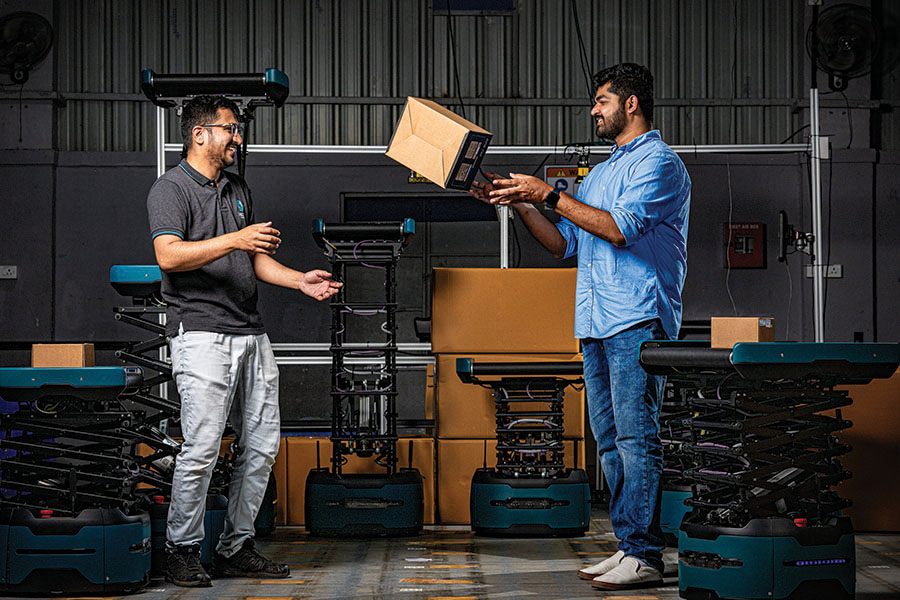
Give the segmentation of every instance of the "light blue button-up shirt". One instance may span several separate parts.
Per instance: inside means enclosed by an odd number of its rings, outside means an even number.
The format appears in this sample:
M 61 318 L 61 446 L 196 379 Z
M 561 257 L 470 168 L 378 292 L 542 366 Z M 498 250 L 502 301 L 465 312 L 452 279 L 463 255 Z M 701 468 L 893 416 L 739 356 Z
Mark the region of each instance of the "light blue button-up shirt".
M 681 322 L 682 310 L 681 294 L 686 273 L 686 254 L 691 182 L 683 162 L 661 139 L 658 130 L 652 130 L 613 150 L 609 159 L 593 168 L 583 181 L 576 196 L 580 202 L 609 212 L 625 239 L 625 246 L 618 247 L 582 229 L 563 217 L 556 226 L 567 242 L 565 257 L 578 254 L 575 320 L 575 338 L 607 338 L 643 321 L 659 317 L 663 328 L 671 339 L 676 339 Z

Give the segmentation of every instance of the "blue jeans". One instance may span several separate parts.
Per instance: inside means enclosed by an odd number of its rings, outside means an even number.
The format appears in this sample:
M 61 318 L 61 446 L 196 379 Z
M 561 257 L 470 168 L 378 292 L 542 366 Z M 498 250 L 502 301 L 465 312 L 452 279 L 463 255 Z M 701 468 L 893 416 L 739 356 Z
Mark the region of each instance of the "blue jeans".
M 184 443 L 177 457 L 167 524 L 167 543 L 169 547 L 201 543 L 204 538 L 203 522 L 206 496 L 227 419 L 236 431 L 241 451 L 234 463 L 228 494 L 229 500 L 224 530 L 215 550 L 228 558 L 239 550 L 245 541 L 255 535 L 254 524 L 280 444 L 280 418 L 278 392 L 278 367 L 267 335 L 238 335 L 183 330 L 170 341 L 174 377 L 181 399 L 181 424 Z
M 614 532 L 618 540 L 618 549 L 663 572 L 662 552 L 665 542 L 660 526 L 661 478 L 663 464 L 662 447 L 659 435 L 659 419 L 665 378 L 648 375 L 639 364 L 640 345 L 642 341 L 667 337 L 658 320 L 643 323 L 605 339 L 583 339 L 583 361 L 590 425 L 597 442 L 602 468 L 611 492 L 610 517 Z

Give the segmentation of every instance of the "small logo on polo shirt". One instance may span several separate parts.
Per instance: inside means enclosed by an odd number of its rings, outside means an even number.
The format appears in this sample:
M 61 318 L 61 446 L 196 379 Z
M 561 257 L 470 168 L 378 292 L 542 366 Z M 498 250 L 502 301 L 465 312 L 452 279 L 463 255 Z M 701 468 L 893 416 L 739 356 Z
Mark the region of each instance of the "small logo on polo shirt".
M 244 208 L 244 206 L 240 199 L 236 199 L 237 206 L 240 216 L 242 220 L 245 219 Z

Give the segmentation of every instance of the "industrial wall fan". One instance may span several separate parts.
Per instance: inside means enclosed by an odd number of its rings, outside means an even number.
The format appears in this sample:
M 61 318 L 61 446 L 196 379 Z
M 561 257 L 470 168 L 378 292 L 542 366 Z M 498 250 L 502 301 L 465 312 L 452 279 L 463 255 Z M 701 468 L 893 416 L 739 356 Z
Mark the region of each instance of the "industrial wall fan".
M 16 84 L 23 84 L 28 80 L 30 70 L 46 57 L 52 45 L 53 39 L 53 30 L 51 25 L 43 16 L 29 12 L 16 12 L 0 17 L 0 72 L 9 74 L 11 81 Z
M 813 21 L 807 33 L 807 51 L 815 66 L 829 75 L 829 87 L 836 91 L 843 91 L 848 86 L 848 80 L 869 73 L 873 62 L 881 50 L 882 38 L 882 30 L 868 9 L 862 6 L 847 3 L 835 5 L 824 10 Z

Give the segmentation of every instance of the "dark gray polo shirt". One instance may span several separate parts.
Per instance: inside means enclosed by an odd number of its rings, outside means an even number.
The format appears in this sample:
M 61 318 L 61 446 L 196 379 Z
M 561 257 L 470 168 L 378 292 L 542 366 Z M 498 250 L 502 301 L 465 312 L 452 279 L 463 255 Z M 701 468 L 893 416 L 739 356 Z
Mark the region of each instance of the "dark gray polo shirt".
M 167 305 L 167 335 L 176 336 L 181 325 L 185 331 L 202 331 L 233 334 L 262 334 L 264 329 L 257 307 L 257 280 L 249 253 L 242 251 L 235 251 L 200 268 L 189 271 L 162 274 L 162 293 Z M 249 188 L 238 175 L 223 170 L 218 185 L 191 167 L 185 159 L 179 165 L 163 174 L 150 189 L 147 201 L 151 238 L 164 234 L 173 234 L 186 241 L 200 241 L 237 231 L 254 222 Z

